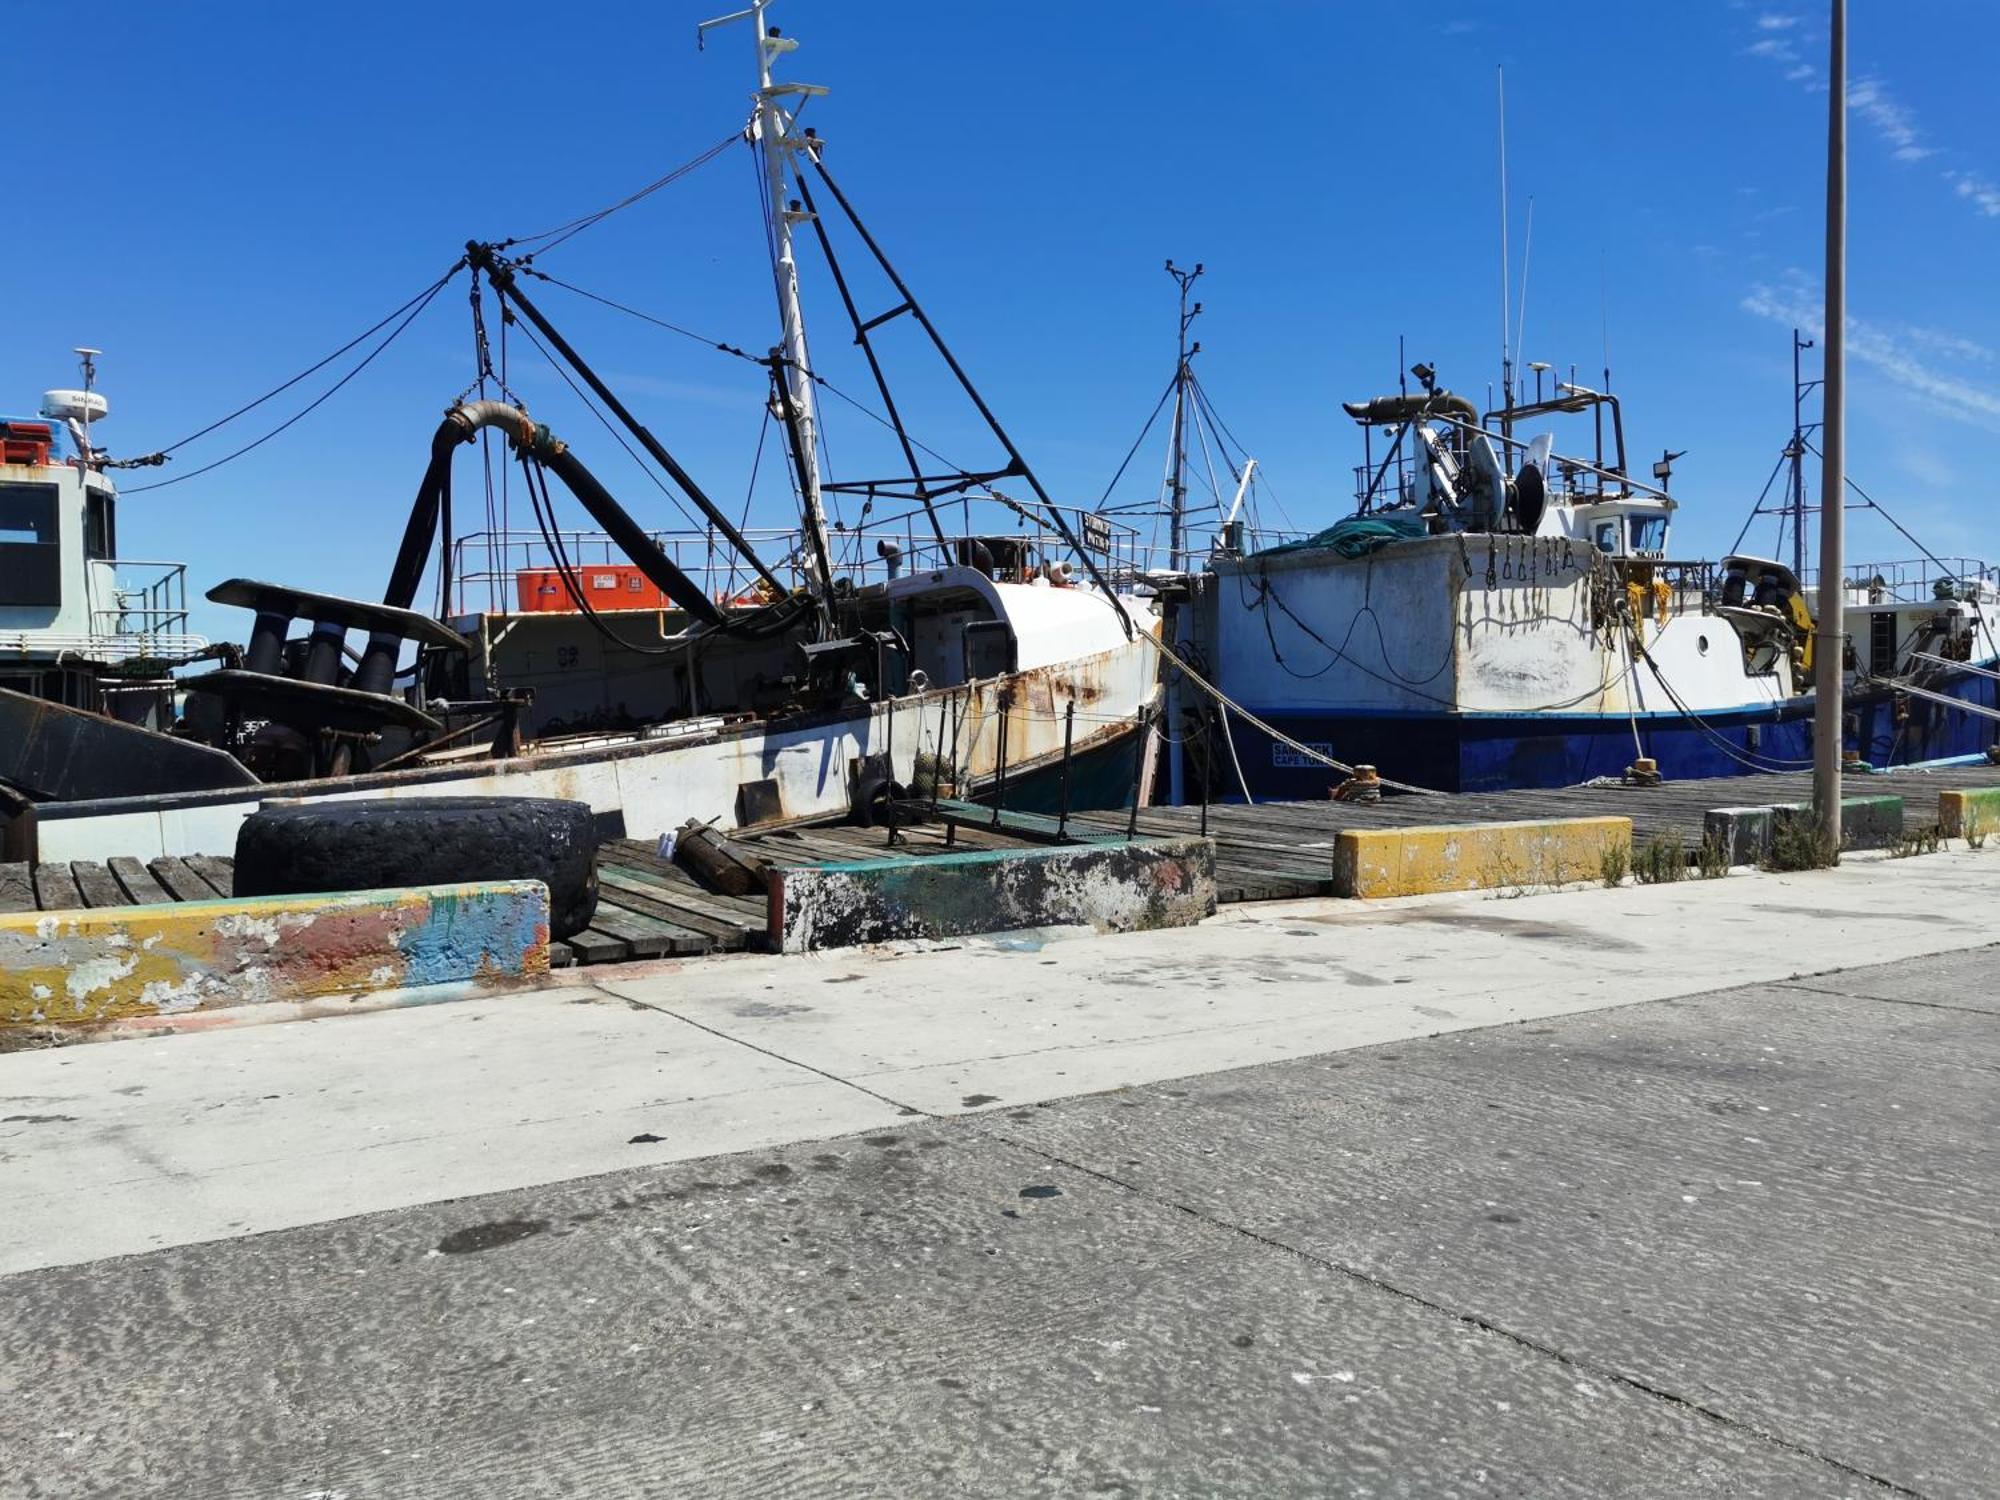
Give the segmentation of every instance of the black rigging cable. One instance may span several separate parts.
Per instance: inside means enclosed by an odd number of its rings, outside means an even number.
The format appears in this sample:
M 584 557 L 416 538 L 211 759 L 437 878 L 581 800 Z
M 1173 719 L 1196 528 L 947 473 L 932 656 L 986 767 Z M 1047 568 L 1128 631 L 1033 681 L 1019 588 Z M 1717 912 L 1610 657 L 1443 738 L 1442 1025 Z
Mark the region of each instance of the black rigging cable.
M 682 644 L 666 643 L 655 645 L 635 643 L 624 639 L 605 622 L 587 597 L 587 593 L 561 542 L 561 532 L 548 491 L 545 467 L 533 462 L 524 446 L 519 454 L 535 517 L 558 573 L 579 611 L 600 635 L 621 649 L 641 655 L 660 656 L 675 654 L 684 648 Z
M 1947 577 L 1956 577 L 1955 572 L 1936 556 L 1919 540 L 1896 520 L 1893 515 L 1849 476 L 1843 474 L 1844 483 L 1861 497 L 1868 507 L 1876 511 L 1900 534 L 1915 547 Z M 1824 456 L 1808 441 L 1805 445 L 1808 451 L 1820 458 Z
M 338 392 L 379 356 L 420 314 L 466 263 L 462 257 L 442 276 L 389 315 L 294 377 L 187 437 L 144 458 L 123 461 L 117 468 L 162 462 L 175 451 L 216 430 L 261 405 L 325 367 L 401 316 L 401 320 L 364 358 L 317 398 L 278 426 L 226 456 L 194 470 L 123 492 L 130 495 L 176 484 L 211 471 L 251 451 L 290 428 Z
M 499 242 L 505 248 L 547 240 L 522 260 L 545 254 L 571 238 L 625 208 L 633 205 L 714 159 L 742 138 L 742 131 L 736 131 L 696 157 L 609 206 L 550 229 L 533 234 L 513 237 Z
M 525 325 L 520 331 L 569 387 L 576 396 L 676 510 L 691 529 L 700 530 L 702 526 L 690 513 L 682 501 L 659 478 L 591 400 L 589 396 Z
M 1138 435 L 1103 492 L 1096 508 L 1101 510 L 1153 426 L 1178 383 L 1178 376 L 1169 382 Z
M 706 337 L 688 328 L 588 290 L 556 277 L 538 268 L 517 263 L 516 270 L 649 324 L 677 334 L 713 349 L 755 363 L 757 358 L 740 347 Z

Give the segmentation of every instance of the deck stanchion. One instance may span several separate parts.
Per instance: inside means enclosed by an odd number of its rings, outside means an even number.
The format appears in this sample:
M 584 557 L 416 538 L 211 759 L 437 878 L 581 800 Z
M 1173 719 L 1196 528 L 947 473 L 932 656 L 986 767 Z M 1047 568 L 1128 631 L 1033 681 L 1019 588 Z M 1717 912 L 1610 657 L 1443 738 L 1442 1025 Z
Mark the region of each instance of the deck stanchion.
M 948 692 L 940 695 L 940 718 L 934 741 L 931 810 L 935 819 L 941 797 L 941 787 L 945 761 L 944 755 L 946 722 L 949 717 L 950 696 Z
M 991 826 L 997 830 L 1000 826 L 1006 786 L 1008 705 L 1004 696 L 999 702 L 997 759 L 993 809 Z
M 1200 834 L 1206 838 L 1209 832 L 1210 777 L 1213 763 L 1213 712 L 1205 711 L 1202 716 L 1202 744 L 1203 752 L 1201 769 Z
M 950 760 L 954 782 L 954 797 L 958 798 L 965 789 L 960 786 L 959 755 L 959 726 L 962 718 L 969 715 L 972 698 L 969 686 L 966 692 L 966 704 L 963 714 L 951 714 Z M 954 820 L 946 825 L 945 842 L 948 848 L 956 844 L 957 824 Z
M 1064 719 L 1065 727 L 1062 766 L 1059 818 L 1056 836 L 1058 843 L 1067 840 L 1067 826 L 1071 804 L 1071 773 L 1075 703 L 1073 699 L 1067 704 Z
M 1130 840 L 1137 837 L 1141 794 L 1144 785 L 1145 761 L 1150 742 L 1148 728 L 1151 709 L 1143 706 L 1138 714 L 1136 731 L 1138 743 L 1135 751 L 1133 781 L 1126 836 Z

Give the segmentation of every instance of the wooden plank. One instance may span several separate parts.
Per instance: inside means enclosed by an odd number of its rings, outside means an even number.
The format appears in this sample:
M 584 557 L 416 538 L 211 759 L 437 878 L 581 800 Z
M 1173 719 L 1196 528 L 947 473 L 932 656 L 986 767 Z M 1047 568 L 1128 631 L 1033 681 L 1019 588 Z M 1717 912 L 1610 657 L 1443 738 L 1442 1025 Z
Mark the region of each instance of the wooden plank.
M 78 889 L 69 865 L 62 863 L 42 863 L 35 866 L 34 876 L 35 888 L 39 909 L 45 911 L 78 909 L 86 905 L 82 895 Z
M 576 962 L 575 954 L 567 942 L 552 939 L 549 946 L 550 956 L 549 962 L 551 970 L 562 969 L 572 967 Z
M 592 921 L 593 929 L 628 942 L 633 957 L 640 958 L 670 955 L 691 955 L 710 952 L 714 945 L 707 935 L 608 903 L 601 897 Z
M 673 904 L 724 922 L 739 923 L 760 929 L 766 920 L 767 904 L 765 898 L 736 898 L 706 892 L 688 882 L 675 881 L 648 871 L 622 865 L 600 865 L 600 881 L 608 875 L 619 883 L 635 887 L 652 899 Z
M 189 867 L 184 859 L 176 857 L 160 857 L 150 862 L 146 868 L 176 901 L 201 901 L 215 899 L 217 892 Z
M 660 888 L 618 876 L 610 869 L 600 867 L 600 888 L 619 909 L 653 917 L 704 935 L 715 947 L 728 951 L 741 951 L 759 929 L 747 920 L 718 918 L 682 905 L 666 895 Z
M 212 887 L 218 896 L 227 897 L 234 895 L 233 859 L 208 855 L 190 855 L 185 860 L 187 867 Z
M 177 898 L 164 884 L 156 879 L 140 861 L 131 857 L 116 857 L 107 862 L 108 870 L 134 904 L 157 904 L 174 902 Z
M 134 904 L 104 865 L 85 861 L 76 861 L 71 864 L 72 874 L 85 902 L 92 908 L 120 907 Z
M 587 930 L 572 935 L 565 940 L 573 951 L 578 963 L 596 963 L 620 961 L 631 957 L 630 945 L 626 942 L 599 931 Z
M 33 881 L 33 867 L 25 862 L 0 863 L 0 913 L 30 912 L 38 910 Z

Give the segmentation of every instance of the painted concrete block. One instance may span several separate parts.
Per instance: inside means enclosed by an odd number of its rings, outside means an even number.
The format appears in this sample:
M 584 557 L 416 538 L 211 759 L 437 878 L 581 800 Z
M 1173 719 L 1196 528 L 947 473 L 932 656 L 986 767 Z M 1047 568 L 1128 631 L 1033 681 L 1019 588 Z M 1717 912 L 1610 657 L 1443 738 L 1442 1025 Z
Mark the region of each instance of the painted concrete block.
M 540 882 L 518 880 L 325 895 L 252 898 L 0 916 L 0 1027 L 88 1026 L 171 1017 L 204 1010 L 470 982 L 495 986 L 548 973 L 548 892 Z
M 1581 818 L 1342 831 L 1336 837 L 1333 870 L 1335 894 L 1370 899 L 1451 891 L 1553 884 L 1596 878 L 1604 850 L 1619 843 L 1631 845 L 1631 819 L 1622 817 Z
M 968 850 L 953 854 L 774 870 L 769 896 L 770 936 L 781 952 L 798 952 L 901 939 L 945 937 L 1032 927 L 1079 925 L 1117 932 L 1192 925 L 1215 911 L 1214 844 L 1206 838 L 1175 838 L 1001 850 Z
M 1965 838 L 1969 832 L 2000 833 L 2000 786 L 1974 789 L 1940 791 L 1938 801 L 1938 820 L 1940 832 L 1947 837 Z
M 1734 865 L 1762 863 L 1768 855 L 1774 830 L 1783 823 L 1815 816 L 1812 803 L 1794 803 L 1757 807 L 1714 808 L 1705 814 L 1705 835 L 1723 840 L 1730 851 L 1730 862 Z M 1900 796 L 1875 795 L 1842 798 L 1842 848 L 1847 849 L 1886 848 L 1896 842 L 1903 830 L 1904 804 Z
M 1753 865 L 1762 862 L 1770 847 L 1772 818 L 1772 808 L 1768 806 L 1744 806 L 1711 809 L 1704 815 L 1704 838 L 1727 849 L 1730 865 Z
M 1842 848 L 1862 850 L 1889 847 L 1901 838 L 1904 826 L 1904 800 L 1899 796 L 1851 796 L 1842 800 Z M 1811 803 L 1773 805 L 1773 830 L 1789 820 L 1813 818 L 1814 810 Z

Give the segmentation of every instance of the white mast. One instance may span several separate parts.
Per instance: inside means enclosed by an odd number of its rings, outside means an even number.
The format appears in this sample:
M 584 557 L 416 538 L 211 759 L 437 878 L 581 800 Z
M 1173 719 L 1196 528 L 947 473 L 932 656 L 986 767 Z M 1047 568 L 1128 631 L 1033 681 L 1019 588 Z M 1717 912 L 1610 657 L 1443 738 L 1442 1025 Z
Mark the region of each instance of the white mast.
M 816 413 L 793 244 L 792 228 L 812 217 L 787 197 L 786 184 L 794 153 L 811 147 L 793 131 L 797 110 L 788 113 L 779 100 L 823 96 L 827 91 L 823 86 L 774 82 L 772 64 L 778 56 L 796 50 L 798 43 L 765 24 L 765 14 L 771 0 L 755 0 L 748 9 L 701 23 L 697 34 L 704 37 L 710 29 L 746 19 L 752 23 L 758 81 L 749 133 L 760 149 L 768 192 L 772 261 L 782 333 L 778 353 L 783 362 L 782 376 L 796 423 L 802 512 L 810 545 L 804 568 L 821 589 L 830 581 L 818 575 L 818 558 L 830 557 L 817 460 Z

